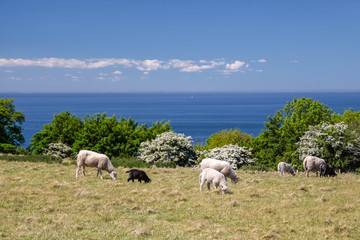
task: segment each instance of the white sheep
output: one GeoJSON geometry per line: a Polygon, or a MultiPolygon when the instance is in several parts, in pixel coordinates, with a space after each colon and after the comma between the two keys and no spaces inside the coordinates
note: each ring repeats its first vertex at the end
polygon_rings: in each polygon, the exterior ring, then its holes
{"type": "Polygon", "coordinates": [[[294,177],[295,175],[295,173],[290,164],[283,162],[279,162],[279,163],[277,167],[279,174],[279,176],[281,176],[285,174],[285,173],[289,173],[293,175],[294,177]]]}
{"type": "Polygon", "coordinates": [[[111,178],[115,180],[116,178],[117,180],[117,174],[114,167],[109,159],[106,155],[97,153],[89,150],[81,150],[77,156],[77,164],[76,177],[78,177],[78,174],[80,170],[80,167],[83,167],[83,174],[85,177],[85,166],[88,167],[97,167],[97,176],[100,174],[101,179],[103,179],[101,170],[105,170],[110,173],[111,178]]]}
{"type": "Polygon", "coordinates": [[[220,187],[223,195],[228,189],[225,177],[223,174],[211,168],[206,168],[204,169],[203,169],[199,176],[200,180],[200,191],[202,191],[202,188],[206,181],[208,190],[210,190],[210,186],[212,182],[216,190],[219,185],[220,187]]]}
{"type": "Polygon", "coordinates": [[[326,163],[325,160],[322,159],[314,156],[308,156],[304,159],[303,164],[304,169],[306,172],[306,176],[309,177],[309,171],[316,172],[316,176],[318,176],[318,171],[320,171],[320,165],[324,163],[326,163]]]}
{"type": "Polygon", "coordinates": [[[222,173],[225,177],[225,180],[227,176],[228,177],[230,178],[232,183],[235,184],[237,183],[239,179],[237,176],[237,175],[228,162],[215,159],[208,158],[204,158],[199,165],[200,169],[203,170],[207,168],[211,168],[216,170],[222,173]]]}

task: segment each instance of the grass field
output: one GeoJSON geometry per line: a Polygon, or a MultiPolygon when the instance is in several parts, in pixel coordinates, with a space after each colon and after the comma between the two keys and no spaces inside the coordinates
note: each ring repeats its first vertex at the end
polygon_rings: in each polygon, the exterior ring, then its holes
{"type": "Polygon", "coordinates": [[[279,177],[276,172],[254,172],[236,171],[241,179],[235,186],[228,181],[230,193],[223,195],[212,188],[210,192],[204,187],[203,192],[199,192],[199,173],[196,169],[184,168],[168,169],[160,168],[144,169],[152,180],[150,184],[127,182],[126,168],[117,168],[118,180],[111,180],[108,173],[103,172],[104,179],[96,178],[96,169],[87,167],[87,176],[75,177],[76,166],[72,165],[68,166],[57,164],[0,161],[0,239],[360,239],[360,176],[353,174],[342,174],[335,178],[316,178],[313,173],[308,179],[301,173],[294,177],[290,175],[279,177]]]}

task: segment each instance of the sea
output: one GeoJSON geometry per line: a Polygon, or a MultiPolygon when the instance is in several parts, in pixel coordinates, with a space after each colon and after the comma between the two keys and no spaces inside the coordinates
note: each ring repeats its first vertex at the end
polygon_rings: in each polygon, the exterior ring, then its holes
{"type": "Polygon", "coordinates": [[[238,129],[255,137],[259,135],[265,127],[263,123],[268,121],[267,117],[273,115],[279,110],[283,109],[287,102],[302,97],[311,98],[324,104],[337,113],[341,113],[350,108],[360,112],[360,92],[249,92],[231,93],[227,92],[215,93],[196,93],[191,93],[0,93],[0,98],[14,98],[15,109],[24,113],[26,120],[22,125],[25,142],[22,147],[27,147],[35,133],[41,131],[42,126],[52,121],[55,115],[67,110],[83,119],[88,114],[105,113],[109,116],[131,118],[141,124],[147,123],[149,125],[157,121],[171,121],[172,130],[192,137],[194,143],[204,144],[211,135],[225,129],[238,129]]]}

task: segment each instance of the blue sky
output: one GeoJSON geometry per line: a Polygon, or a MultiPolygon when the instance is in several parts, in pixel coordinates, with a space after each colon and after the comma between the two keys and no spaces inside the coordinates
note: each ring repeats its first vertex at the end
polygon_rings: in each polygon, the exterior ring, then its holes
{"type": "Polygon", "coordinates": [[[0,0],[0,92],[117,92],[168,91],[172,92],[193,91],[360,91],[359,65],[360,47],[360,1],[301,0],[271,1],[267,0],[209,1],[97,1],[87,0],[38,1],[0,0]]]}

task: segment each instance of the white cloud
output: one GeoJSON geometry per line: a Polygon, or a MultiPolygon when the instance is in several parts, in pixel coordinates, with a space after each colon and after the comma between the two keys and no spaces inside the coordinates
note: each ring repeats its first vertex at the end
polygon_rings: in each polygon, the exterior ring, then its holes
{"type": "Polygon", "coordinates": [[[201,71],[206,69],[210,69],[214,67],[211,65],[190,65],[186,67],[181,69],[180,71],[185,72],[196,72],[201,71]]]}
{"type": "Polygon", "coordinates": [[[261,63],[266,63],[268,61],[264,59],[259,59],[258,62],[261,63]]]}
{"type": "Polygon", "coordinates": [[[289,62],[294,63],[298,63],[300,61],[296,60],[292,60],[289,62]]]}
{"type": "Polygon", "coordinates": [[[258,70],[255,71],[257,72],[263,72],[265,70],[260,69],[258,70]]]}
{"type": "Polygon", "coordinates": [[[8,79],[13,80],[21,80],[21,78],[12,76],[8,79]]]}
{"type": "Polygon", "coordinates": [[[10,70],[6,70],[3,72],[9,73],[13,73],[15,71],[10,70]]]}
{"type": "Polygon", "coordinates": [[[164,66],[162,65],[163,61],[159,61],[159,60],[154,59],[152,60],[145,60],[139,63],[141,64],[137,67],[138,70],[143,71],[154,71],[160,69],[164,69],[164,66]]]}
{"type": "MultiPolygon", "coordinates": [[[[235,61],[230,63],[223,59],[207,60],[202,59],[197,61],[193,60],[184,60],[176,59],[166,60],[150,59],[144,60],[122,59],[113,58],[105,59],[95,59],[97,58],[83,60],[77,59],[48,58],[30,59],[10,59],[0,58],[0,67],[35,67],[58,68],[89,69],[99,69],[109,67],[114,67],[135,68],[142,71],[146,74],[152,71],[173,69],[177,69],[182,72],[201,72],[205,70],[215,69],[225,74],[229,74],[234,72],[243,71],[248,68],[249,65],[242,61],[235,61]]],[[[123,75],[120,70],[112,71],[112,74],[119,75],[123,75]]],[[[100,73],[100,77],[107,76],[105,73],[100,73]]],[[[259,62],[267,60],[260,59],[259,62]]]]}
{"type": "Polygon", "coordinates": [[[233,62],[235,63],[230,64],[226,64],[226,69],[229,70],[235,71],[239,71],[239,67],[240,68],[245,65],[245,62],[237,61],[233,62]]]}

